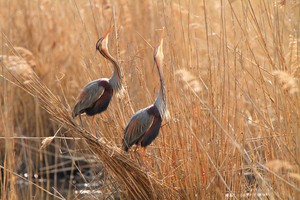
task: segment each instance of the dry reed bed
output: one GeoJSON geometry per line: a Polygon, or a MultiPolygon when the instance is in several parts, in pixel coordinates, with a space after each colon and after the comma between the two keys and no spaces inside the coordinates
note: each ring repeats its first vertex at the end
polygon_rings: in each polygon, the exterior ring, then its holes
{"type": "Polygon", "coordinates": [[[71,131],[75,136],[79,136],[85,138],[89,148],[94,154],[104,165],[108,171],[117,181],[120,186],[125,192],[126,198],[141,199],[174,198],[175,191],[162,184],[154,177],[144,171],[134,162],[120,149],[111,145],[103,138],[97,139],[89,132],[87,130],[76,124],[69,114],[71,110],[63,106],[64,104],[37,78],[34,78],[30,84],[25,85],[24,89],[38,99],[41,105],[50,115],[54,121],[63,127],[71,131]]]}
{"type": "MultiPolygon", "coordinates": [[[[150,180],[142,170],[137,170],[132,176],[142,175],[138,185],[131,195],[136,196],[138,191],[147,196],[146,187],[152,191],[151,186],[145,183],[155,183],[159,190],[163,190],[164,185],[170,185],[177,190],[186,198],[224,198],[226,192],[236,199],[241,198],[247,190],[254,198],[257,191],[267,195],[272,199],[280,198],[285,199],[299,196],[299,106],[299,30],[299,4],[295,1],[223,1],[179,2],[170,1],[162,3],[149,1],[141,2],[92,2],[93,6],[80,1],[69,3],[50,3],[45,1],[40,4],[11,4],[11,11],[4,11],[13,21],[5,33],[12,32],[6,42],[29,47],[38,57],[41,63],[40,76],[42,81],[47,87],[37,82],[26,87],[37,92],[32,94],[46,99],[40,104],[62,125],[86,137],[95,154],[100,155],[119,183],[123,185],[125,173],[121,170],[136,170],[136,165],[128,158],[118,151],[124,127],[133,112],[151,103],[156,95],[158,87],[158,80],[153,69],[153,50],[136,32],[143,36],[153,46],[157,38],[155,29],[166,26],[164,71],[168,97],[168,103],[171,119],[165,123],[157,140],[148,148],[147,165],[154,178],[150,180]],[[79,89],[88,81],[111,73],[111,69],[94,51],[94,44],[100,32],[105,31],[111,20],[117,25],[117,33],[110,38],[110,49],[122,64],[127,94],[123,99],[114,98],[107,112],[96,118],[97,125],[95,129],[104,139],[98,143],[93,136],[76,126],[69,117],[69,113],[79,89]],[[23,15],[11,15],[19,10],[19,6],[29,7],[30,12],[23,11],[23,15]],[[111,156],[118,160],[119,164],[115,166],[111,156]],[[23,30],[24,36],[13,30],[23,30]],[[56,17],[63,12],[63,19],[56,17]],[[123,169],[121,165],[132,167],[123,169]],[[39,20],[48,22],[40,24],[39,20]],[[111,14],[114,8],[116,15],[111,14]],[[103,145],[100,149],[95,147],[103,145]]],[[[8,122],[5,133],[10,136],[9,129],[29,127],[32,131],[50,128],[44,125],[49,123],[48,115],[37,110],[37,101],[24,112],[35,113],[37,123],[29,122],[18,126],[9,120],[7,99],[13,102],[14,91],[2,100],[4,121],[8,122]]],[[[166,198],[176,194],[169,190],[161,193],[166,198]]],[[[13,152],[7,140],[6,153],[13,152]]],[[[37,131],[43,136],[49,136],[49,132],[37,131]]],[[[14,169],[13,163],[6,168],[14,169]]],[[[57,130],[57,124],[50,127],[57,130]]],[[[131,185],[125,185],[129,192],[131,185]]],[[[38,149],[40,144],[36,143],[38,149]]]]}

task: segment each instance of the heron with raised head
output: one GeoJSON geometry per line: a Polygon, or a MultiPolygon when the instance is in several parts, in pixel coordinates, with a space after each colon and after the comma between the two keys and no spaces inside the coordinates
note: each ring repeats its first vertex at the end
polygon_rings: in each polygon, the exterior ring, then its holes
{"type": "Polygon", "coordinates": [[[95,115],[100,113],[106,110],[110,102],[114,92],[119,92],[122,88],[122,84],[120,67],[115,58],[111,56],[108,50],[108,37],[110,33],[113,29],[113,27],[111,27],[104,36],[99,39],[96,44],[96,50],[98,50],[104,58],[105,58],[113,65],[114,69],[113,75],[110,79],[106,78],[102,78],[94,80],[85,85],[78,96],[77,100],[72,113],[72,117],[75,118],[78,114],[82,125],[81,114],[85,112],[87,116],[92,116],[92,123],[93,125],[95,115]]]}
{"type": "Polygon", "coordinates": [[[164,31],[163,29],[158,47],[154,51],[154,58],[155,64],[157,68],[160,80],[160,87],[157,98],[153,104],[145,108],[140,110],[133,115],[126,127],[124,133],[123,142],[122,140],[123,149],[127,152],[131,146],[135,145],[140,146],[145,150],[146,146],[150,145],[154,139],[158,136],[162,121],[163,118],[166,112],[166,92],[164,83],[164,79],[162,70],[163,58],[164,57],[163,52],[163,37],[164,31]]]}

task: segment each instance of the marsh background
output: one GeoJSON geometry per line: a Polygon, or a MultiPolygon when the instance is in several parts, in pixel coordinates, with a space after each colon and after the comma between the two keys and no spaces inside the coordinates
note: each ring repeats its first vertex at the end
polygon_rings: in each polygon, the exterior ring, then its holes
{"type": "MultiPolygon", "coordinates": [[[[235,198],[257,199],[260,194],[262,198],[277,199],[298,199],[300,195],[299,153],[300,133],[300,63],[299,49],[300,35],[300,2],[295,0],[285,1],[256,0],[252,1],[231,0],[227,1],[197,1],[189,0],[144,1],[106,0],[34,1],[0,0],[0,28],[1,32],[0,47],[1,82],[0,87],[0,135],[1,199],[33,199],[127,198],[154,197],[142,192],[145,187],[151,188],[151,183],[159,185],[163,188],[160,192],[153,185],[151,193],[167,198],[214,199],[235,198]],[[164,73],[170,119],[164,121],[159,136],[147,149],[146,162],[149,172],[140,167],[134,156],[122,153],[119,149],[124,128],[134,112],[152,103],[157,95],[159,82],[153,60],[153,47],[157,46],[162,27],[165,27],[164,48],[164,73]],[[95,141],[94,146],[82,137],[80,130],[69,117],[79,91],[86,83],[94,79],[112,76],[112,67],[95,49],[96,41],[113,24],[115,28],[109,39],[109,50],[121,65],[126,92],[123,97],[114,97],[107,111],[96,116],[95,127],[90,127],[90,118],[84,117],[86,132],[92,136],[98,134],[103,140],[100,147],[95,141]],[[130,187],[122,182],[122,174],[131,173],[135,170],[149,180],[130,187]],[[122,167],[113,155],[110,150],[118,152],[122,159],[129,159],[133,167],[122,167]],[[46,137],[52,142],[41,148],[41,143],[46,137]],[[81,183],[90,195],[82,194],[82,190],[81,183]],[[56,109],[62,112],[51,112],[56,109]]],[[[137,182],[139,177],[130,181],[137,182]]]]}

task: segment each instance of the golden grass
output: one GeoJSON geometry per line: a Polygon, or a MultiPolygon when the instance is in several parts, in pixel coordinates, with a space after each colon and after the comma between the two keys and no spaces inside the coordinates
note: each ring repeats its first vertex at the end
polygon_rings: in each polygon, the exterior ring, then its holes
{"type": "MultiPolygon", "coordinates": [[[[256,200],[257,191],[271,199],[296,199],[300,198],[299,165],[300,152],[299,45],[299,29],[300,6],[298,1],[269,1],[265,0],[247,1],[143,1],[139,2],[117,1],[26,1],[0,1],[0,28],[2,33],[0,101],[1,165],[1,199],[19,199],[17,184],[18,176],[25,171],[29,174],[29,197],[46,198],[65,198],[72,199],[71,195],[61,195],[58,184],[50,182],[50,168],[56,171],[61,170],[62,151],[66,151],[72,168],[81,169],[74,159],[81,156],[88,162],[96,159],[96,165],[103,165],[111,183],[101,188],[107,198],[114,188],[123,199],[224,199],[226,194],[234,199],[247,198],[256,200]],[[134,112],[152,103],[157,95],[159,84],[153,61],[153,49],[159,38],[159,29],[164,26],[166,30],[164,46],[164,70],[170,119],[164,121],[159,136],[147,150],[146,162],[149,172],[140,166],[133,155],[124,153],[119,149],[124,127],[134,112]],[[107,111],[96,117],[95,127],[89,126],[89,117],[83,117],[85,129],[81,128],[78,121],[71,120],[71,110],[80,89],[89,81],[98,78],[111,76],[112,68],[95,50],[95,42],[113,23],[116,27],[109,39],[109,49],[121,64],[125,87],[125,95],[121,97],[114,96],[107,111]],[[29,77],[12,65],[8,56],[13,56],[13,61],[19,60],[22,66],[28,65],[34,72],[29,77]],[[45,167],[46,183],[38,183],[31,177],[45,167]],[[27,53],[22,53],[13,47],[23,47],[27,53]],[[41,148],[43,139],[45,146],[41,148]]],[[[69,193],[78,198],[73,191],[69,189],[69,193]]]]}

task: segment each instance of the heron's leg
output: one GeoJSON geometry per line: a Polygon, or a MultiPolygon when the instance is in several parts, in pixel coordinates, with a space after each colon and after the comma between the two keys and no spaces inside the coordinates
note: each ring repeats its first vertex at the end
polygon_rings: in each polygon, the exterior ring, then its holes
{"type": "Polygon", "coordinates": [[[139,145],[135,145],[134,150],[133,148],[134,157],[138,162],[141,167],[142,165],[139,158],[139,153],[137,152],[138,146],[139,145]]]}
{"type": "Polygon", "coordinates": [[[142,151],[141,149],[142,152],[141,155],[138,151],[138,145],[136,145],[133,150],[134,156],[136,160],[137,160],[140,167],[145,168],[148,173],[149,171],[149,169],[147,167],[144,162],[145,154],[145,147],[141,147],[142,151]]]}
{"type": "Polygon", "coordinates": [[[140,166],[144,168],[146,171],[147,172],[149,172],[149,170],[145,163],[145,154],[146,148],[145,147],[141,147],[142,150],[140,151],[142,151],[140,155],[139,153],[139,155],[141,159],[141,164],[139,161],[140,166]]]}
{"type": "Polygon", "coordinates": [[[82,128],[84,128],[83,123],[81,118],[81,114],[79,114],[79,116],[82,128]]]}
{"type": "Polygon", "coordinates": [[[94,123],[95,115],[93,115],[91,121],[91,126],[94,127],[94,123]]]}
{"type": "Polygon", "coordinates": [[[142,156],[141,154],[143,160],[145,158],[146,148],[145,146],[143,149],[142,147],[142,156]]]}
{"type": "Polygon", "coordinates": [[[145,161],[147,161],[146,154],[146,147],[143,147],[142,150],[142,161],[145,169],[148,174],[149,172],[149,170],[146,164],[145,165],[145,161]]]}
{"type": "Polygon", "coordinates": [[[91,122],[91,126],[92,130],[90,131],[94,132],[95,137],[98,139],[101,137],[99,135],[95,128],[94,123],[95,119],[95,115],[93,116],[92,117],[91,122]]]}

